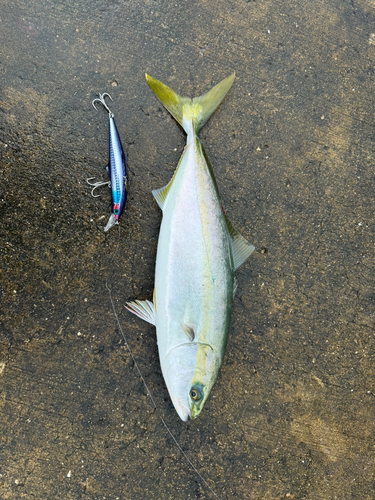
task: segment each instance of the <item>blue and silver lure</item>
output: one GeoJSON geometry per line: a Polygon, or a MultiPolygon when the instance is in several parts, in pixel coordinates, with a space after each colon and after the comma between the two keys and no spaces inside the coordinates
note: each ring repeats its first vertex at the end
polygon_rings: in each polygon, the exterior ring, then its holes
{"type": "Polygon", "coordinates": [[[110,181],[89,182],[94,178],[87,179],[87,181],[93,188],[91,192],[94,197],[101,196],[94,194],[94,190],[99,186],[107,185],[111,187],[112,199],[112,212],[104,231],[108,231],[113,226],[119,223],[119,219],[124,209],[126,203],[128,183],[127,180],[127,172],[125,156],[117,128],[114,119],[114,114],[108,107],[105,101],[106,95],[112,100],[111,96],[107,93],[99,94],[99,98],[93,99],[92,104],[96,110],[95,102],[97,101],[102,104],[109,114],[109,161],[106,168],[110,181]]]}

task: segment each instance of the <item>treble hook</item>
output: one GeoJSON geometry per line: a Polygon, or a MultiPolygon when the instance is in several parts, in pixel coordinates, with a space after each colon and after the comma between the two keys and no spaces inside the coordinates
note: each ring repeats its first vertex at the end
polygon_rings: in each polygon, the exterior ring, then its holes
{"type": "Polygon", "coordinates": [[[96,188],[106,185],[110,186],[111,182],[109,181],[100,181],[92,183],[89,181],[96,178],[94,177],[89,177],[91,178],[87,178],[86,181],[90,186],[93,186],[93,188],[91,191],[91,195],[94,197],[99,197],[102,195],[94,195],[94,192],[96,188]]]}
{"type": "Polygon", "coordinates": [[[102,93],[104,94],[99,93],[99,98],[95,98],[92,102],[93,107],[97,110],[97,109],[94,103],[97,101],[99,101],[105,108],[108,112],[110,117],[112,118],[114,117],[114,113],[109,109],[105,101],[105,97],[108,96],[113,102],[113,100],[109,94],[107,93],[102,93]]]}

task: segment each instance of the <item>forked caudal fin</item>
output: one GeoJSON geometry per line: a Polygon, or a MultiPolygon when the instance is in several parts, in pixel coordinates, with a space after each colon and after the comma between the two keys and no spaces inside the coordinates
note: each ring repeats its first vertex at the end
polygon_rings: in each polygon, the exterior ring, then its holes
{"type": "Polygon", "coordinates": [[[180,96],[167,86],[146,74],[146,79],[149,86],[163,105],[172,115],[176,120],[184,129],[188,134],[192,123],[194,132],[198,133],[201,128],[207,121],[220,104],[229,90],[235,78],[235,73],[234,73],[223,80],[204,95],[193,99],[180,96]]]}

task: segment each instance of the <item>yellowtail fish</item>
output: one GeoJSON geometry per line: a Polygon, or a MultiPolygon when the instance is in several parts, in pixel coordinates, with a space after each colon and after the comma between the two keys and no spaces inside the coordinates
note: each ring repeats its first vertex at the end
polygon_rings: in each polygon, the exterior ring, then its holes
{"type": "Polygon", "coordinates": [[[153,301],[136,301],[127,304],[129,310],[141,318],[156,326],[159,355],[163,376],[176,411],[183,421],[196,418],[201,411],[218,376],[224,357],[236,284],[234,273],[255,249],[233,227],[223,209],[217,185],[212,168],[198,135],[201,128],[219,105],[232,85],[235,76],[233,73],[203,96],[192,99],[179,96],[164,84],[146,75],[147,82],[160,101],[187,133],[187,143],[171,181],[163,188],[153,191],[153,195],[163,212],[163,216],[158,240],[153,301]]]}

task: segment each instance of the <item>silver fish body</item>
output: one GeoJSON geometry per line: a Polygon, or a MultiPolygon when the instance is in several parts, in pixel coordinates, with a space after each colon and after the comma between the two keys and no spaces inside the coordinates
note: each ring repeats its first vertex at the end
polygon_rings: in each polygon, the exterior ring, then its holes
{"type": "Polygon", "coordinates": [[[171,97],[183,107],[181,114],[170,109],[167,92],[173,92],[161,83],[147,77],[151,87],[162,102],[182,124],[187,134],[187,143],[173,178],[167,186],[153,192],[163,214],[158,243],[155,274],[154,303],[137,301],[128,305],[130,310],[156,326],[159,355],[163,376],[173,403],[181,419],[195,418],[200,412],[216,380],[223,361],[228,335],[235,284],[234,271],[250,255],[254,248],[234,230],[223,209],[214,175],[198,135],[199,129],[221,101],[231,86],[234,75],[219,84],[206,95],[196,100],[181,98],[173,93],[171,97]]]}

